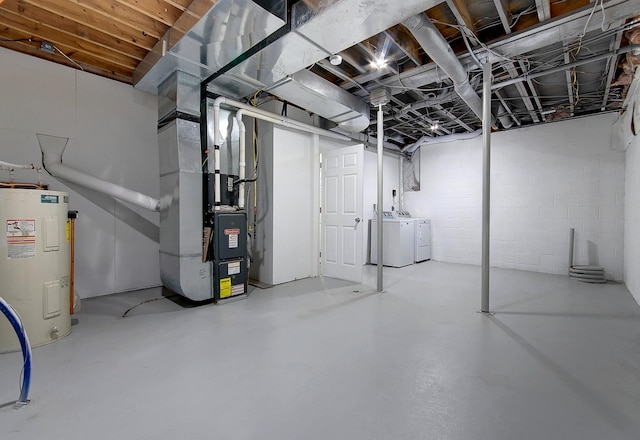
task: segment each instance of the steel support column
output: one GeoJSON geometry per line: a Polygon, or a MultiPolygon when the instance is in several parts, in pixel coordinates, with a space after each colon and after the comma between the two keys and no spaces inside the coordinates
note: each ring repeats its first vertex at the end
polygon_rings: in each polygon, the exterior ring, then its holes
{"type": "Polygon", "coordinates": [[[377,292],[383,292],[383,145],[384,137],[383,116],[382,104],[378,105],[377,122],[377,292]]]}
{"type": "Polygon", "coordinates": [[[489,281],[490,257],[490,174],[491,108],[491,63],[487,62],[483,66],[483,116],[482,120],[483,136],[483,164],[482,207],[482,280],[481,313],[489,313],[489,289],[490,285],[489,281]]]}

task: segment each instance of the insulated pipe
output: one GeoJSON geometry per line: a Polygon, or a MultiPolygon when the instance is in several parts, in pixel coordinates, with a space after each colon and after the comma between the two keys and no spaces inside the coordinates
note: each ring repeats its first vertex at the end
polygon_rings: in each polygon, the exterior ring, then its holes
{"type": "Polygon", "coordinates": [[[31,348],[28,337],[18,314],[1,296],[0,298],[0,311],[7,317],[18,337],[21,347],[24,363],[21,391],[18,399],[15,404],[16,409],[29,404],[28,395],[30,386],[31,372],[31,361],[32,355],[31,348]]]}
{"type": "Polygon", "coordinates": [[[42,135],[38,135],[38,139],[40,143],[43,154],[43,167],[53,176],[68,181],[99,192],[154,212],[160,211],[160,204],[159,200],[138,192],[130,190],[121,186],[95,177],[85,173],[63,165],[62,162],[62,155],[66,146],[68,139],[42,135]]]}
{"type": "Polygon", "coordinates": [[[384,135],[383,120],[384,116],[382,108],[382,104],[380,104],[378,108],[377,117],[377,292],[383,292],[383,141],[384,135]]]}
{"type": "Polygon", "coordinates": [[[239,192],[238,207],[243,210],[245,206],[245,175],[246,163],[245,159],[246,153],[246,128],[242,118],[245,111],[243,109],[239,109],[236,113],[236,118],[239,128],[239,192]]]}
{"type": "Polygon", "coordinates": [[[482,283],[481,312],[485,313],[489,313],[489,295],[490,247],[490,174],[491,152],[491,119],[490,115],[491,103],[491,62],[486,62],[483,66],[483,108],[485,117],[482,118],[483,140],[483,157],[482,202],[482,283]]]}
{"type": "Polygon", "coordinates": [[[482,120],[483,108],[482,101],[470,84],[466,70],[461,64],[447,42],[436,28],[431,22],[429,18],[421,13],[407,19],[403,23],[419,43],[427,55],[450,77],[454,84],[454,88],[461,98],[478,117],[482,120]]]}

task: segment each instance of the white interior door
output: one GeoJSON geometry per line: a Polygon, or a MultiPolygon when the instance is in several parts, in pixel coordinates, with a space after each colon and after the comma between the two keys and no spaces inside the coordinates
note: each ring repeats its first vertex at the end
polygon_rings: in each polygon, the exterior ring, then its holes
{"type": "Polygon", "coordinates": [[[356,282],[362,282],[363,259],[363,230],[365,226],[362,220],[363,208],[363,170],[364,148],[362,144],[333,150],[323,155],[322,186],[323,190],[322,211],[322,275],[344,279],[356,282]]]}

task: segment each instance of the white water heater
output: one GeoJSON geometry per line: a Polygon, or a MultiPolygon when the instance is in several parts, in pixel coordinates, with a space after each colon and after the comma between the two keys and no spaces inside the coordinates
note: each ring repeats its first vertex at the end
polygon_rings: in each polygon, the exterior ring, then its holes
{"type": "MultiPolygon", "coordinates": [[[[68,220],[68,194],[63,192],[26,189],[0,189],[0,219],[2,230],[0,236],[0,295],[17,311],[21,318],[32,347],[36,347],[53,342],[68,335],[71,331],[70,306],[70,232],[68,220]]],[[[14,331],[7,320],[0,318],[0,353],[19,350],[20,346],[14,331]]]]}

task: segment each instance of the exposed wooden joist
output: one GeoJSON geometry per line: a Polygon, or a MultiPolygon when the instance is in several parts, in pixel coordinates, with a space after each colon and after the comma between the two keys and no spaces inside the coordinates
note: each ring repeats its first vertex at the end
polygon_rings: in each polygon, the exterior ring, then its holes
{"type": "MultiPolygon", "coordinates": [[[[55,0],[51,2],[42,2],[38,0],[19,0],[18,4],[28,4],[35,6],[52,14],[61,15],[82,25],[104,33],[113,37],[121,39],[135,45],[148,51],[150,51],[158,40],[148,35],[144,35],[140,32],[128,26],[124,26],[105,17],[97,14],[93,14],[80,6],[72,2],[63,0],[55,0]]],[[[43,17],[43,22],[46,22],[46,17],[43,17]]]]}
{"type": "Polygon", "coordinates": [[[183,11],[182,10],[171,5],[157,0],[114,0],[117,2],[155,20],[159,21],[167,26],[171,26],[181,15],[183,11]]]}
{"type": "Polygon", "coordinates": [[[368,94],[368,91],[359,83],[354,79],[353,79],[341,69],[338,67],[333,65],[325,59],[316,62],[317,66],[318,65],[328,72],[336,76],[348,84],[352,84],[354,85],[368,94]]]}
{"type": "MultiPolygon", "coordinates": [[[[609,58],[608,64],[608,73],[606,79],[606,83],[604,95],[603,100],[601,107],[601,111],[605,111],[608,100],[612,81],[616,71],[617,65],[618,56],[609,58]]],[[[621,45],[622,36],[622,32],[618,32],[615,36],[609,48],[611,51],[619,49],[621,45]]],[[[621,22],[616,24],[619,25],[623,23],[621,22]]]]}
{"type": "MultiPolygon", "coordinates": [[[[85,9],[121,24],[135,29],[144,35],[150,36],[157,40],[161,38],[168,28],[168,26],[154,19],[141,14],[137,11],[114,0],[70,0],[85,9]]],[[[48,0],[52,3],[57,4],[61,2],[68,2],[69,0],[48,0]]]]}
{"type": "Polygon", "coordinates": [[[508,0],[494,0],[494,3],[504,29],[506,34],[511,34],[510,19],[510,13],[508,7],[508,0]]]}
{"type": "MultiPolygon", "coordinates": [[[[536,105],[537,106],[541,116],[541,119],[546,122],[546,118],[543,112],[544,110],[540,100],[535,86],[532,80],[528,79],[524,82],[526,82],[531,92],[531,94],[536,105]]],[[[518,62],[522,72],[526,72],[527,70],[523,60],[521,60],[518,62]]]]}
{"type": "MultiPolygon", "coordinates": [[[[130,84],[132,83],[132,71],[118,67],[112,70],[112,66],[98,60],[93,59],[85,54],[80,53],[74,56],[74,61],[80,65],[85,71],[130,84]]],[[[79,67],[58,53],[50,54],[39,49],[40,43],[34,45],[25,41],[21,42],[4,42],[0,39],[0,45],[12,49],[18,49],[22,52],[30,55],[74,68],[79,67]]],[[[2,27],[2,33],[5,38],[14,40],[19,39],[27,39],[31,36],[26,33],[15,30],[2,27]]],[[[70,51],[70,48],[63,47],[59,48],[64,51],[70,51]]]]}
{"type": "Polygon", "coordinates": [[[143,59],[147,52],[146,50],[124,40],[109,35],[78,23],[63,16],[57,14],[53,14],[37,7],[14,0],[6,0],[0,4],[0,10],[7,11],[24,17],[35,22],[44,23],[74,38],[87,42],[93,43],[104,48],[130,57],[139,61],[143,59]]]}
{"type": "Polygon", "coordinates": [[[163,0],[163,2],[172,6],[184,12],[187,11],[187,10],[192,2],[191,0],[163,0]]]}
{"type": "Polygon", "coordinates": [[[368,70],[368,65],[367,67],[363,67],[359,61],[354,57],[346,50],[342,52],[341,51],[340,55],[343,59],[345,61],[356,69],[359,73],[363,74],[367,72],[368,70]]]}
{"type": "Polygon", "coordinates": [[[450,9],[453,14],[460,25],[465,26],[475,34],[476,34],[476,28],[467,7],[465,2],[461,0],[445,0],[450,9]]]}
{"type": "Polygon", "coordinates": [[[539,21],[542,22],[550,19],[551,17],[551,10],[549,0],[536,0],[536,7],[539,21]]]}
{"type": "Polygon", "coordinates": [[[90,63],[90,59],[100,60],[131,71],[137,66],[138,61],[132,58],[112,51],[104,48],[93,43],[71,37],[65,33],[5,10],[0,16],[0,25],[5,26],[12,29],[29,35],[33,38],[50,42],[64,50],[68,56],[72,59],[79,54],[85,54],[90,63]]]}

